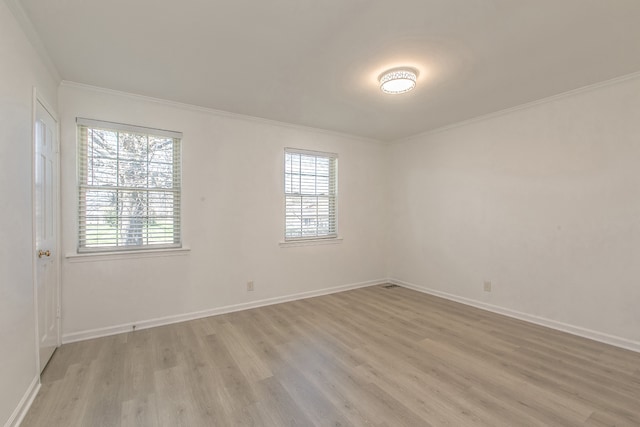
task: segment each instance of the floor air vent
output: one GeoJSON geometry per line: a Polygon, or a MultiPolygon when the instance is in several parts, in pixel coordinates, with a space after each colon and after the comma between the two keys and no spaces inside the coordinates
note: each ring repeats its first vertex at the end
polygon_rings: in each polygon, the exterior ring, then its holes
{"type": "Polygon", "coordinates": [[[394,284],[386,284],[388,285],[383,285],[383,287],[387,289],[399,287],[398,285],[394,284]]]}

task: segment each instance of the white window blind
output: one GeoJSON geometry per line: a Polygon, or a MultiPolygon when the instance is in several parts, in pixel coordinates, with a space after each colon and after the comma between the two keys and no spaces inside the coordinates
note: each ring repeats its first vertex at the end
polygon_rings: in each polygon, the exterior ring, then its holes
{"type": "Polygon", "coordinates": [[[285,240],[294,240],[337,237],[337,154],[301,150],[286,148],[285,153],[285,240]]]}
{"type": "Polygon", "coordinates": [[[180,149],[182,133],[107,122],[78,118],[79,153],[78,157],[79,197],[79,229],[78,252],[178,247],[181,247],[181,162],[180,149]]]}

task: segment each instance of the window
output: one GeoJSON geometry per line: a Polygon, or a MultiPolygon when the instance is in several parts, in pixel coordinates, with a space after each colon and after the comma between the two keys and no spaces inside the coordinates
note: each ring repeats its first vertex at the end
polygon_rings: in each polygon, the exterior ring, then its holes
{"type": "Polygon", "coordinates": [[[78,118],[79,152],[79,231],[78,252],[181,247],[180,216],[181,181],[180,133],[78,118]]]}
{"type": "Polygon", "coordinates": [[[294,240],[324,238],[337,238],[337,154],[332,154],[286,148],[285,153],[285,240],[294,240]]]}

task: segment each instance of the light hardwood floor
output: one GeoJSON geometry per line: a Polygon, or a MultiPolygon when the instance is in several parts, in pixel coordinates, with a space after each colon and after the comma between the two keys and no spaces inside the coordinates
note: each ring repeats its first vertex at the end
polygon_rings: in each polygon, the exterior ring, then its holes
{"type": "Polygon", "coordinates": [[[640,426],[640,354],[631,352],[405,289],[377,286],[66,345],[58,349],[42,377],[43,386],[22,426],[409,426],[474,425],[497,426],[640,426]]]}

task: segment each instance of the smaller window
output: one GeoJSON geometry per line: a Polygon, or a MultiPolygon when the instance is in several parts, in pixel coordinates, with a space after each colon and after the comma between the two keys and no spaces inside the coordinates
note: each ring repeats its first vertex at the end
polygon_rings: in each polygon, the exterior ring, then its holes
{"type": "Polygon", "coordinates": [[[284,188],[285,192],[285,241],[337,237],[337,154],[310,151],[287,148],[285,154],[284,188]]]}
{"type": "Polygon", "coordinates": [[[181,186],[180,133],[121,124],[77,118],[78,129],[79,225],[78,252],[181,247],[181,217],[180,212],[181,186]]]}

